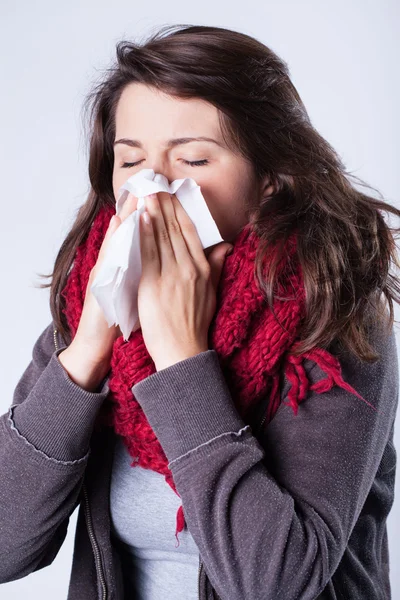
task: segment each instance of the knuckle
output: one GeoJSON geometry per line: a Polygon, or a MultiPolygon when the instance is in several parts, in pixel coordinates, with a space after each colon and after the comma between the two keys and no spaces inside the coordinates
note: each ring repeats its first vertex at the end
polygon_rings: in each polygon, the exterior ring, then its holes
{"type": "Polygon", "coordinates": [[[150,247],[146,252],[146,256],[149,261],[155,261],[157,257],[157,252],[155,248],[154,247],[150,247]]]}
{"type": "Polygon", "coordinates": [[[155,248],[151,248],[149,253],[149,257],[151,261],[156,261],[157,257],[158,257],[158,253],[156,249],[155,248]]]}
{"type": "Polygon", "coordinates": [[[183,228],[188,231],[189,234],[196,233],[197,233],[197,230],[192,220],[188,218],[185,222],[183,228]]]}
{"type": "Polygon", "coordinates": [[[204,275],[205,278],[208,279],[211,277],[211,267],[207,260],[202,266],[202,271],[204,275]]]}
{"type": "Polygon", "coordinates": [[[163,242],[168,242],[169,240],[169,233],[167,229],[163,227],[164,228],[161,228],[159,233],[160,237],[160,240],[163,242]]]}
{"type": "Polygon", "coordinates": [[[178,222],[175,217],[172,217],[168,218],[166,223],[168,230],[172,232],[174,234],[179,234],[181,230],[180,231],[180,226],[178,222]]]}
{"type": "Polygon", "coordinates": [[[197,282],[200,274],[194,265],[188,265],[184,270],[184,276],[186,281],[193,282],[197,282]]]}

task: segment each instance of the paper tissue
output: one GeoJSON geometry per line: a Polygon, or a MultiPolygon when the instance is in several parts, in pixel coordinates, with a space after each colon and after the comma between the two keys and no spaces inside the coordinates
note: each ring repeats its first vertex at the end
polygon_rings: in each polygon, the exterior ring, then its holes
{"type": "Polygon", "coordinates": [[[193,178],[176,179],[170,185],[164,175],[157,173],[152,169],[142,169],[127,180],[119,189],[116,207],[116,215],[118,216],[129,193],[138,198],[137,209],[123,220],[110,239],[108,248],[98,272],[90,288],[104,314],[109,326],[115,325],[119,327],[125,341],[129,338],[131,332],[140,326],[138,318],[138,290],[141,274],[140,231],[139,217],[145,210],[144,197],[150,194],[164,191],[175,195],[196,227],[203,249],[224,241],[201,193],[200,187],[193,178]]]}

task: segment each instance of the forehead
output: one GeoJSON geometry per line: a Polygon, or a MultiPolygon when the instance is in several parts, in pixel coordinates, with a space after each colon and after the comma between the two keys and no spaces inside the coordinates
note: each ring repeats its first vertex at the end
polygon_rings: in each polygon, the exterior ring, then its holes
{"type": "Polygon", "coordinates": [[[210,103],[198,98],[183,99],[168,95],[144,84],[135,83],[127,85],[121,95],[117,105],[115,118],[116,132],[116,138],[135,133],[135,137],[142,136],[144,140],[149,139],[163,139],[193,135],[202,135],[222,139],[219,122],[217,108],[210,103]]]}

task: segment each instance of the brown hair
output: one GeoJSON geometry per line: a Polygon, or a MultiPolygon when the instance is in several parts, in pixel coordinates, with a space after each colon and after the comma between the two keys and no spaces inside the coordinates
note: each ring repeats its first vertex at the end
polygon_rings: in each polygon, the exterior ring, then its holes
{"type": "Polygon", "coordinates": [[[316,346],[326,347],[335,339],[361,359],[372,362],[378,358],[367,339],[367,315],[373,307],[374,320],[385,318],[385,301],[389,307],[388,332],[394,321],[393,300],[399,303],[399,282],[389,271],[391,261],[399,267],[393,233],[400,231],[386,225],[380,210],[400,216],[400,211],[391,205],[375,198],[355,189],[349,181],[353,178],[366,188],[376,190],[348,172],[334,149],[313,127],[302,101],[290,79],[288,65],[263,43],[245,34],[223,28],[195,25],[163,26],[143,44],[120,40],[116,47],[116,62],[93,87],[84,104],[85,114],[84,126],[89,126],[89,174],[91,189],[56,257],[53,274],[40,277],[52,277],[51,283],[41,284],[42,288],[50,287],[50,308],[55,325],[64,338],[70,336],[61,294],[64,287],[78,247],[85,239],[99,210],[106,205],[115,207],[112,180],[116,106],[123,90],[129,83],[140,82],[180,98],[201,98],[213,104],[219,111],[220,125],[226,144],[251,161],[259,178],[269,177],[274,189],[270,195],[246,208],[248,216],[261,240],[255,264],[255,274],[272,310],[276,278],[276,268],[282,256],[279,251],[267,277],[262,279],[261,265],[270,245],[278,244],[282,251],[287,238],[295,229],[298,235],[297,254],[303,272],[306,298],[306,315],[299,338],[302,342],[295,354],[300,354],[316,346]]]}

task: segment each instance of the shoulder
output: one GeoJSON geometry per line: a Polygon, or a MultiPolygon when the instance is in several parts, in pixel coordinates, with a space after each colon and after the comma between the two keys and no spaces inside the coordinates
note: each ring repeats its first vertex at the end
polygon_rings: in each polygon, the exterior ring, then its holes
{"type": "Polygon", "coordinates": [[[377,321],[369,329],[369,340],[374,350],[380,357],[374,362],[365,362],[342,348],[336,341],[329,346],[328,351],[340,361],[342,379],[354,389],[362,398],[343,388],[335,382],[331,389],[321,393],[317,391],[315,384],[327,378],[327,374],[318,364],[311,360],[304,360],[303,364],[309,384],[307,396],[300,402],[296,416],[288,403],[288,394],[292,384],[284,377],[281,401],[277,411],[265,431],[268,437],[278,440],[288,437],[294,439],[301,433],[309,437],[311,430],[317,429],[322,436],[338,435],[340,437],[353,431],[354,435],[361,434],[380,437],[387,440],[394,423],[397,411],[399,391],[399,370],[396,338],[394,327],[387,333],[385,329],[385,325],[377,321]]]}
{"type": "MultiPolygon", "coordinates": [[[[399,370],[397,344],[394,326],[387,333],[385,326],[381,321],[375,320],[368,325],[368,339],[375,353],[379,355],[378,359],[373,362],[362,361],[356,356],[344,348],[338,340],[334,340],[326,350],[339,360],[343,379],[358,391],[361,389],[365,391],[369,389],[370,393],[379,392],[386,386],[396,397],[398,390],[399,370]]],[[[302,363],[308,379],[311,385],[326,378],[326,373],[314,360],[304,359],[302,363]]],[[[286,399],[291,383],[284,376],[282,390],[282,399],[286,399]]]]}
{"type": "MultiPolygon", "coordinates": [[[[385,328],[385,324],[377,320],[368,326],[368,340],[378,357],[375,361],[369,362],[361,360],[352,353],[345,349],[336,341],[332,343],[328,349],[331,354],[337,358],[340,364],[343,379],[347,382],[364,397],[364,393],[379,404],[383,394],[388,393],[393,400],[397,397],[398,389],[399,372],[397,346],[395,331],[393,325],[388,333],[385,328]]],[[[317,364],[310,369],[309,377],[312,382],[318,381],[327,376],[317,364]]]]}
{"type": "Polygon", "coordinates": [[[372,363],[363,362],[348,352],[339,351],[338,344],[332,344],[328,350],[340,360],[342,377],[362,398],[336,384],[330,390],[320,393],[312,385],[326,378],[327,374],[313,361],[303,361],[310,384],[307,396],[300,402],[296,416],[291,406],[284,404],[291,384],[285,381],[284,395],[276,413],[263,432],[262,442],[271,472],[278,474],[284,483],[287,478],[298,483],[297,491],[301,494],[315,476],[314,491],[326,483],[328,476],[336,481],[349,476],[348,486],[360,487],[362,478],[368,479],[365,490],[371,484],[392,434],[398,405],[399,385],[399,374],[395,333],[393,329],[387,334],[379,324],[371,328],[370,340],[374,349],[380,356],[378,360],[372,363]]]}

